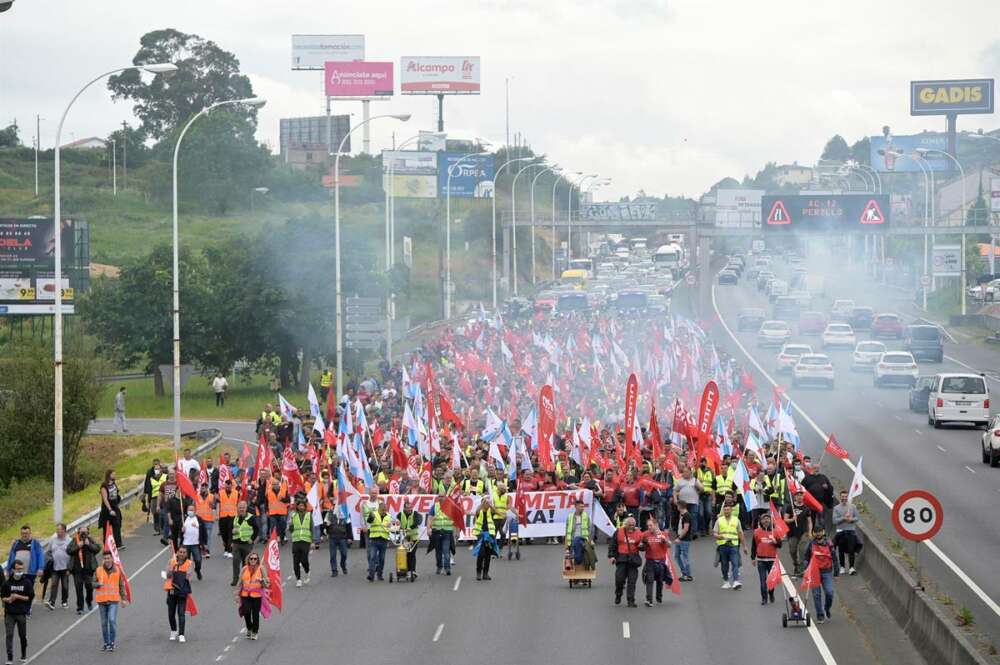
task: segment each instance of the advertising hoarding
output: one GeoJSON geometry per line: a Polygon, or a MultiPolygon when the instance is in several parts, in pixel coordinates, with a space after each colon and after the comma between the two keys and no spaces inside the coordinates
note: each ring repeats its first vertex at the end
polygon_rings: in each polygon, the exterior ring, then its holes
{"type": "Polygon", "coordinates": [[[326,62],[336,61],[345,62],[365,60],[365,35],[300,35],[292,35],[292,70],[323,70],[326,62]]]}
{"type": "Polygon", "coordinates": [[[461,153],[445,152],[440,154],[438,174],[439,196],[446,197],[449,189],[449,170],[454,167],[450,181],[450,197],[473,198],[491,198],[493,194],[494,158],[493,154],[487,154],[466,156],[461,153]]]}
{"type": "MultiPolygon", "coordinates": [[[[948,151],[948,134],[927,132],[919,134],[906,136],[870,136],[870,165],[877,171],[884,173],[919,173],[923,171],[918,161],[917,149],[925,150],[948,151]]],[[[952,168],[952,164],[947,156],[936,152],[923,154],[924,167],[936,172],[947,172],[952,168]]]]}
{"type": "Polygon", "coordinates": [[[579,219],[584,220],[607,221],[650,221],[656,219],[656,203],[629,203],[608,202],[604,203],[592,203],[579,207],[579,219]]]}
{"type": "Polygon", "coordinates": [[[400,78],[402,94],[480,94],[480,57],[450,57],[404,56],[401,60],[400,78]]]}
{"type": "Polygon", "coordinates": [[[769,233],[791,232],[862,233],[879,233],[888,227],[891,208],[888,194],[856,194],[773,195],[761,197],[762,228],[769,233]]]}
{"type": "MultiPolygon", "coordinates": [[[[54,246],[55,240],[53,219],[49,218],[0,218],[0,314],[41,314],[53,312],[54,308],[56,282],[54,278],[54,246]]],[[[65,314],[73,313],[72,303],[76,294],[70,283],[70,275],[77,269],[76,230],[72,220],[66,218],[62,225],[62,253],[64,273],[61,283],[65,314]]]]}
{"type": "Polygon", "coordinates": [[[932,248],[932,272],[935,277],[956,277],[961,275],[961,245],[934,245],[932,248]]]}
{"type": "Polygon", "coordinates": [[[325,67],[325,93],[327,97],[369,97],[392,96],[394,92],[393,63],[389,62],[326,62],[325,67]]]}
{"type": "Polygon", "coordinates": [[[383,180],[385,186],[397,197],[424,198],[436,198],[438,188],[438,153],[423,151],[391,151],[387,150],[382,152],[383,168],[386,176],[383,180]],[[390,181],[389,176],[390,168],[392,173],[390,181]]]}
{"type": "Polygon", "coordinates": [[[447,134],[443,132],[434,132],[423,130],[418,131],[418,140],[417,149],[421,151],[433,151],[431,152],[444,151],[447,149],[447,134]]]}
{"type": "Polygon", "coordinates": [[[910,115],[978,114],[992,114],[994,110],[994,79],[958,79],[956,80],[934,80],[914,81],[910,82],[910,115]]]}
{"type": "MultiPolygon", "coordinates": [[[[327,133],[329,127],[329,144],[334,152],[350,130],[350,115],[331,115],[328,122],[328,116],[316,116],[292,118],[282,118],[279,122],[279,142],[281,154],[285,154],[291,149],[306,147],[313,148],[318,146],[324,149],[328,146],[327,133]]],[[[350,137],[345,144],[345,153],[351,153],[350,137]]]]}
{"type": "Polygon", "coordinates": [[[716,193],[715,214],[715,226],[727,228],[748,228],[760,225],[761,198],[765,194],[764,190],[747,189],[717,189],[716,193]]]}

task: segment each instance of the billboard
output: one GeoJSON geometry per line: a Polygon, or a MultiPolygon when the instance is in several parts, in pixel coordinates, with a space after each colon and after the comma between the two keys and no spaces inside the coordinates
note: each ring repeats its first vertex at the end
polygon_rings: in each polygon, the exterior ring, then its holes
{"type": "Polygon", "coordinates": [[[606,221],[650,221],[656,219],[656,211],[657,205],[653,203],[628,203],[606,202],[604,203],[592,203],[580,206],[579,213],[579,219],[583,220],[606,221]]]}
{"type": "Polygon", "coordinates": [[[323,70],[326,62],[337,61],[341,62],[360,61],[365,60],[365,35],[292,35],[292,70],[323,70]]]}
{"type": "Polygon", "coordinates": [[[480,94],[480,57],[427,57],[402,57],[400,73],[402,94],[480,94]]]}
{"type": "Polygon", "coordinates": [[[979,114],[992,114],[994,110],[994,79],[959,79],[957,80],[936,80],[914,81],[910,82],[910,115],[979,114]]]}
{"type": "MultiPolygon", "coordinates": [[[[319,146],[324,150],[328,144],[334,152],[350,130],[350,115],[315,116],[294,118],[282,118],[279,122],[279,142],[281,154],[286,154],[290,149],[319,146]],[[328,128],[329,130],[329,145],[327,139],[328,128]]],[[[345,152],[351,152],[350,137],[345,144],[345,152]]]]}
{"type": "Polygon", "coordinates": [[[436,198],[438,189],[438,153],[425,151],[394,151],[384,150],[382,154],[383,166],[386,176],[383,180],[384,187],[388,187],[394,196],[417,198],[436,198]],[[390,168],[393,174],[389,177],[390,168]]]}
{"type": "MultiPolygon", "coordinates": [[[[0,218],[0,314],[40,314],[54,311],[55,292],[54,227],[52,218],[0,218]]],[[[72,304],[75,294],[70,282],[70,277],[77,269],[76,229],[72,220],[66,219],[62,225],[62,263],[65,271],[61,283],[65,314],[73,312],[72,304]]]]}
{"type": "Polygon", "coordinates": [[[956,277],[961,275],[961,245],[934,245],[932,249],[932,272],[935,277],[956,277]]]}
{"type": "MultiPolygon", "coordinates": [[[[927,132],[919,134],[906,136],[870,136],[870,165],[874,170],[885,173],[902,173],[923,172],[916,153],[917,149],[948,151],[948,134],[940,133],[927,132]]],[[[923,155],[925,169],[929,166],[932,171],[947,172],[952,168],[952,164],[947,156],[936,152],[923,155]]]]}
{"type": "Polygon", "coordinates": [[[471,155],[467,156],[462,153],[444,152],[440,154],[438,174],[439,196],[444,197],[448,196],[449,184],[449,170],[453,168],[450,181],[450,197],[473,198],[491,198],[493,194],[494,158],[492,154],[471,155]]]}
{"type": "Polygon", "coordinates": [[[727,228],[751,228],[760,224],[761,197],[765,194],[764,190],[748,189],[716,189],[715,216],[715,226],[727,228]]]}
{"type": "Polygon", "coordinates": [[[423,130],[418,131],[418,145],[417,149],[421,151],[433,151],[431,152],[444,151],[447,149],[447,134],[443,132],[434,132],[423,130]]]}
{"type": "Polygon", "coordinates": [[[326,62],[325,67],[325,93],[327,97],[369,97],[392,96],[394,92],[393,63],[389,62],[326,62]]]}
{"type": "Polygon", "coordinates": [[[767,232],[816,232],[835,233],[854,232],[867,233],[880,232],[888,227],[891,208],[888,194],[856,194],[773,195],[761,197],[761,209],[762,228],[767,232]]]}

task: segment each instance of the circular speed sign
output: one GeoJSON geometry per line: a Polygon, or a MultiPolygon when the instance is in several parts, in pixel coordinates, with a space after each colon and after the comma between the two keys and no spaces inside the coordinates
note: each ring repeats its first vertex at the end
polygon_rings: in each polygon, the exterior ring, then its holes
{"type": "Polygon", "coordinates": [[[943,510],[937,498],[929,492],[922,490],[910,490],[902,494],[895,502],[892,509],[892,521],[898,533],[903,537],[912,541],[923,541],[934,537],[941,528],[943,521],[943,510]]]}
{"type": "Polygon", "coordinates": [[[694,274],[693,273],[689,273],[686,277],[686,281],[687,285],[692,286],[696,285],[696,278],[694,274]]]}

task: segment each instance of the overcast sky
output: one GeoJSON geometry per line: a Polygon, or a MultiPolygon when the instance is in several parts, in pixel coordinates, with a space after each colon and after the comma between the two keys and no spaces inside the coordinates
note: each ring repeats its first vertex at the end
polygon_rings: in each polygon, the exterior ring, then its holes
{"type": "MultiPolygon", "coordinates": [[[[291,33],[365,33],[368,59],[396,61],[403,55],[481,55],[483,95],[445,99],[446,129],[452,137],[504,139],[504,79],[510,77],[510,125],[555,162],[570,168],[614,178],[603,197],[636,193],[699,195],[721,177],[753,174],[767,161],[813,163],[829,136],[839,132],[850,142],[890,124],[895,135],[944,127],[944,118],[908,116],[909,79],[994,77],[1000,67],[1000,3],[996,0],[895,0],[823,2],[796,0],[517,0],[319,1],[174,0],[167,2],[108,0],[16,0],[13,10],[0,15],[0,124],[16,117],[30,145],[35,113],[43,115],[42,146],[51,147],[59,114],[78,87],[102,71],[130,64],[142,34],[154,29],[173,28],[207,37],[237,55],[257,94],[269,100],[260,115],[259,138],[277,148],[278,118],[323,113],[321,73],[290,71],[291,33]]],[[[106,87],[96,86],[81,97],[67,122],[64,139],[106,135],[131,114],[129,103],[111,103],[106,87]]],[[[396,97],[372,108],[414,113],[410,123],[373,122],[373,150],[388,147],[393,129],[400,140],[434,126],[434,97],[396,97]]],[[[995,128],[994,116],[962,116],[958,129],[995,128]]],[[[334,109],[360,114],[360,103],[344,103],[334,109]]]]}

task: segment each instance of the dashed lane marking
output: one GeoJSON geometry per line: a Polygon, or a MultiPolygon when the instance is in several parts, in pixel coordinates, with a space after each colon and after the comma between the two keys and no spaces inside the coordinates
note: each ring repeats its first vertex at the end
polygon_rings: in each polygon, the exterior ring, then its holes
{"type": "Polygon", "coordinates": [[[966,464],[965,469],[967,470],[971,473],[975,474],[977,472],[966,464]]]}
{"type": "Polygon", "coordinates": [[[630,625],[628,621],[624,621],[622,624],[623,639],[630,639],[630,625]]]}
{"type": "Polygon", "coordinates": [[[938,450],[944,453],[948,451],[943,447],[939,445],[937,445],[938,450]]]}
{"type": "Polygon", "coordinates": [[[458,591],[462,578],[461,576],[458,576],[455,581],[454,585],[453,586],[453,591],[458,591]]]}
{"type": "Polygon", "coordinates": [[[437,642],[440,638],[444,628],[444,622],[438,625],[433,637],[432,642],[437,642]]]}

